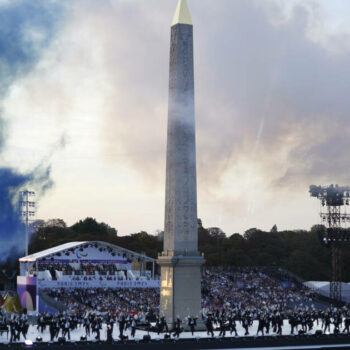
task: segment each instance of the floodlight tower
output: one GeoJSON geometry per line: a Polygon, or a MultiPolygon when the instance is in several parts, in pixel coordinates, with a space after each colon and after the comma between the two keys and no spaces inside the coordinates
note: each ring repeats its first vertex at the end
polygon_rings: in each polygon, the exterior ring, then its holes
{"type": "Polygon", "coordinates": [[[35,193],[34,191],[24,190],[19,193],[19,211],[23,222],[25,226],[25,253],[26,257],[28,255],[29,239],[29,232],[31,228],[30,227],[31,223],[35,221],[35,211],[36,207],[35,198],[35,193]]]}
{"type": "Polygon", "coordinates": [[[348,230],[344,230],[347,228],[350,221],[350,214],[347,214],[346,209],[350,201],[350,186],[344,186],[333,185],[327,186],[319,186],[311,185],[309,191],[310,195],[319,199],[321,203],[320,215],[322,223],[326,225],[327,229],[323,232],[320,233],[321,244],[332,249],[331,250],[332,262],[330,288],[330,298],[341,301],[342,297],[341,283],[342,281],[342,259],[341,248],[344,242],[349,242],[350,238],[348,230]]]}

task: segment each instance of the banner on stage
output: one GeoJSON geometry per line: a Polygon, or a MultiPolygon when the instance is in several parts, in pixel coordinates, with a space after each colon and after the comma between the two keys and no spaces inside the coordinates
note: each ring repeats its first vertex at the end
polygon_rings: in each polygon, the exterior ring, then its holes
{"type": "Polygon", "coordinates": [[[38,280],[38,288],[41,289],[64,288],[68,289],[81,288],[110,288],[114,289],[123,288],[139,288],[143,289],[152,288],[160,288],[160,280],[147,280],[143,281],[137,280],[92,280],[94,281],[84,280],[60,281],[55,280],[51,281],[47,280],[38,280]]]}

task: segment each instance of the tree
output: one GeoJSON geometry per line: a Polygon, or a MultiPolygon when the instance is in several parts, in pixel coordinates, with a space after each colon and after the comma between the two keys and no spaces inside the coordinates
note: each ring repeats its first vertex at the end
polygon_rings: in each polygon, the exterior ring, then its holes
{"type": "Polygon", "coordinates": [[[89,217],[82,221],[82,220],[72,226],[71,225],[71,229],[77,233],[87,233],[101,237],[102,236],[117,236],[117,230],[104,223],[99,223],[93,218],[89,217]]]}
{"type": "Polygon", "coordinates": [[[67,226],[64,220],[60,219],[50,219],[46,221],[44,225],[46,227],[57,227],[66,228],[67,226]]]}
{"type": "Polygon", "coordinates": [[[246,230],[243,237],[247,240],[251,239],[255,237],[260,233],[262,232],[262,231],[256,228],[253,228],[246,230]]]}
{"type": "Polygon", "coordinates": [[[270,232],[273,233],[277,233],[278,231],[277,225],[276,224],[271,228],[270,232]]]}

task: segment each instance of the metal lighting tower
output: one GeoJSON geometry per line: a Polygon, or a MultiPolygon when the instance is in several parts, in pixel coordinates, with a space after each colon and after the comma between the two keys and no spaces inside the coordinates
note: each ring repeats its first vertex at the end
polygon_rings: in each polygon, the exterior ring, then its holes
{"type": "Polygon", "coordinates": [[[344,242],[350,242],[350,237],[349,230],[346,230],[350,221],[350,214],[347,215],[346,208],[349,204],[350,198],[350,186],[345,186],[331,185],[326,187],[311,185],[309,191],[310,195],[319,199],[321,204],[320,216],[323,224],[325,224],[328,228],[324,231],[319,233],[321,244],[327,247],[331,248],[332,263],[330,287],[330,297],[336,300],[342,300],[342,294],[341,285],[342,279],[342,259],[341,248],[344,242]]]}
{"type": "Polygon", "coordinates": [[[19,209],[22,220],[25,226],[25,253],[26,257],[28,255],[29,239],[29,233],[31,228],[30,226],[33,221],[35,221],[35,210],[36,206],[35,199],[35,193],[34,191],[24,190],[19,193],[19,209]]]}

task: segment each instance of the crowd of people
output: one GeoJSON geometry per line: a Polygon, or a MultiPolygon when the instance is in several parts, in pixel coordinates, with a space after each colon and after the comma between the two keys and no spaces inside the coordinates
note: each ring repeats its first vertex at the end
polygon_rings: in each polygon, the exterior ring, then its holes
{"type": "Polygon", "coordinates": [[[59,288],[61,289],[44,289],[43,292],[56,301],[62,303],[65,309],[73,310],[78,313],[82,312],[95,310],[104,313],[109,312],[112,314],[122,311],[133,315],[138,314],[140,319],[144,319],[146,312],[152,311],[153,313],[157,313],[159,308],[159,289],[124,289],[92,288],[87,289],[83,288],[69,289],[59,288]]]}
{"type": "MultiPolygon", "coordinates": [[[[224,336],[302,334],[312,332],[316,329],[326,332],[343,333],[350,333],[350,310],[347,306],[337,307],[317,302],[312,291],[285,276],[280,279],[261,269],[211,269],[203,272],[202,281],[202,309],[199,315],[189,315],[183,320],[177,319],[172,326],[168,326],[164,316],[159,313],[160,289],[86,289],[82,288],[70,289],[47,289],[42,291],[62,306],[61,310],[67,310],[56,315],[42,314],[37,316],[37,331],[42,333],[48,330],[52,341],[62,337],[70,338],[72,333],[79,328],[87,339],[100,339],[102,330],[107,333],[104,339],[112,340],[114,328],[119,330],[118,336],[122,339],[129,328],[128,336],[135,337],[136,329],[140,328],[148,332],[165,333],[169,337],[177,337],[186,329],[194,333],[200,323],[204,325],[208,336],[224,336]]],[[[28,330],[28,319],[26,315],[10,316],[0,315],[0,330],[9,327],[11,341],[17,341],[21,335],[25,337],[28,330]]]]}
{"type": "MultiPolygon", "coordinates": [[[[204,271],[202,278],[202,307],[205,313],[225,310],[227,307],[248,310],[264,307],[273,310],[277,308],[283,313],[299,307],[315,307],[314,293],[309,289],[289,281],[282,282],[257,269],[237,269],[233,270],[213,269],[204,271]]],[[[159,289],[86,289],[82,288],[72,289],[44,289],[45,293],[71,310],[79,311],[89,309],[98,310],[102,312],[115,312],[121,310],[132,313],[145,312],[151,310],[156,314],[159,306],[159,289]]]]}
{"type": "Polygon", "coordinates": [[[261,269],[239,268],[225,270],[219,269],[206,270],[202,278],[202,307],[210,311],[221,310],[227,305],[236,307],[240,309],[247,309],[260,307],[263,305],[268,308],[273,308],[277,305],[283,312],[298,306],[312,305],[314,298],[313,292],[309,289],[303,286],[297,285],[293,282],[286,280],[282,282],[271,277],[265,273],[261,269]]]}
{"type": "MultiPolygon", "coordinates": [[[[177,318],[172,326],[168,325],[164,316],[155,315],[151,310],[143,313],[145,317],[141,318],[139,313],[134,314],[121,311],[114,313],[109,312],[103,313],[97,311],[83,312],[64,312],[54,315],[45,313],[38,315],[35,325],[38,337],[48,331],[50,341],[59,341],[63,338],[70,340],[75,331],[79,331],[82,340],[101,340],[104,331],[103,339],[110,342],[114,340],[113,333],[115,329],[119,339],[135,338],[137,331],[142,330],[143,334],[152,332],[170,338],[178,338],[185,329],[195,335],[199,322],[204,323],[208,337],[243,336],[255,335],[254,336],[274,334],[279,335],[300,335],[312,332],[315,327],[325,333],[341,334],[340,333],[350,334],[350,309],[346,307],[338,308],[330,307],[323,310],[309,309],[297,309],[285,313],[277,309],[241,310],[237,308],[230,308],[212,313],[202,314],[200,318],[188,316],[183,320],[177,318]],[[244,332],[237,333],[243,328],[244,332]]],[[[9,332],[9,341],[13,342],[26,339],[30,323],[27,315],[6,315],[0,314],[0,333],[5,331],[9,332]]]]}
{"type": "Polygon", "coordinates": [[[225,336],[227,332],[238,337],[237,328],[237,323],[240,323],[245,332],[245,336],[250,335],[254,320],[257,322],[256,335],[263,335],[273,334],[282,335],[282,331],[285,326],[289,325],[289,330],[291,335],[298,334],[305,334],[312,331],[316,325],[324,333],[331,332],[331,324],[333,334],[345,333],[350,334],[350,309],[345,306],[341,308],[330,307],[323,310],[319,310],[306,308],[300,308],[284,312],[277,308],[270,309],[266,307],[243,309],[234,308],[220,311],[218,310],[214,313],[209,312],[207,316],[203,317],[206,326],[208,335],[214,336],[214,328],[220,331],[219,336],[225,336]]]}
{"type": "Polygon", "coordinates": [[[74,263],[70,264],[64,263],[58,263],[51,262],[47,263],[38,263],[38,271],[60,271],[64,275],[76,275],[93,276],[97,274],[100,275],[114,275],[120,271],[115,264],[99,264],[86,262],[74,263]]]}

